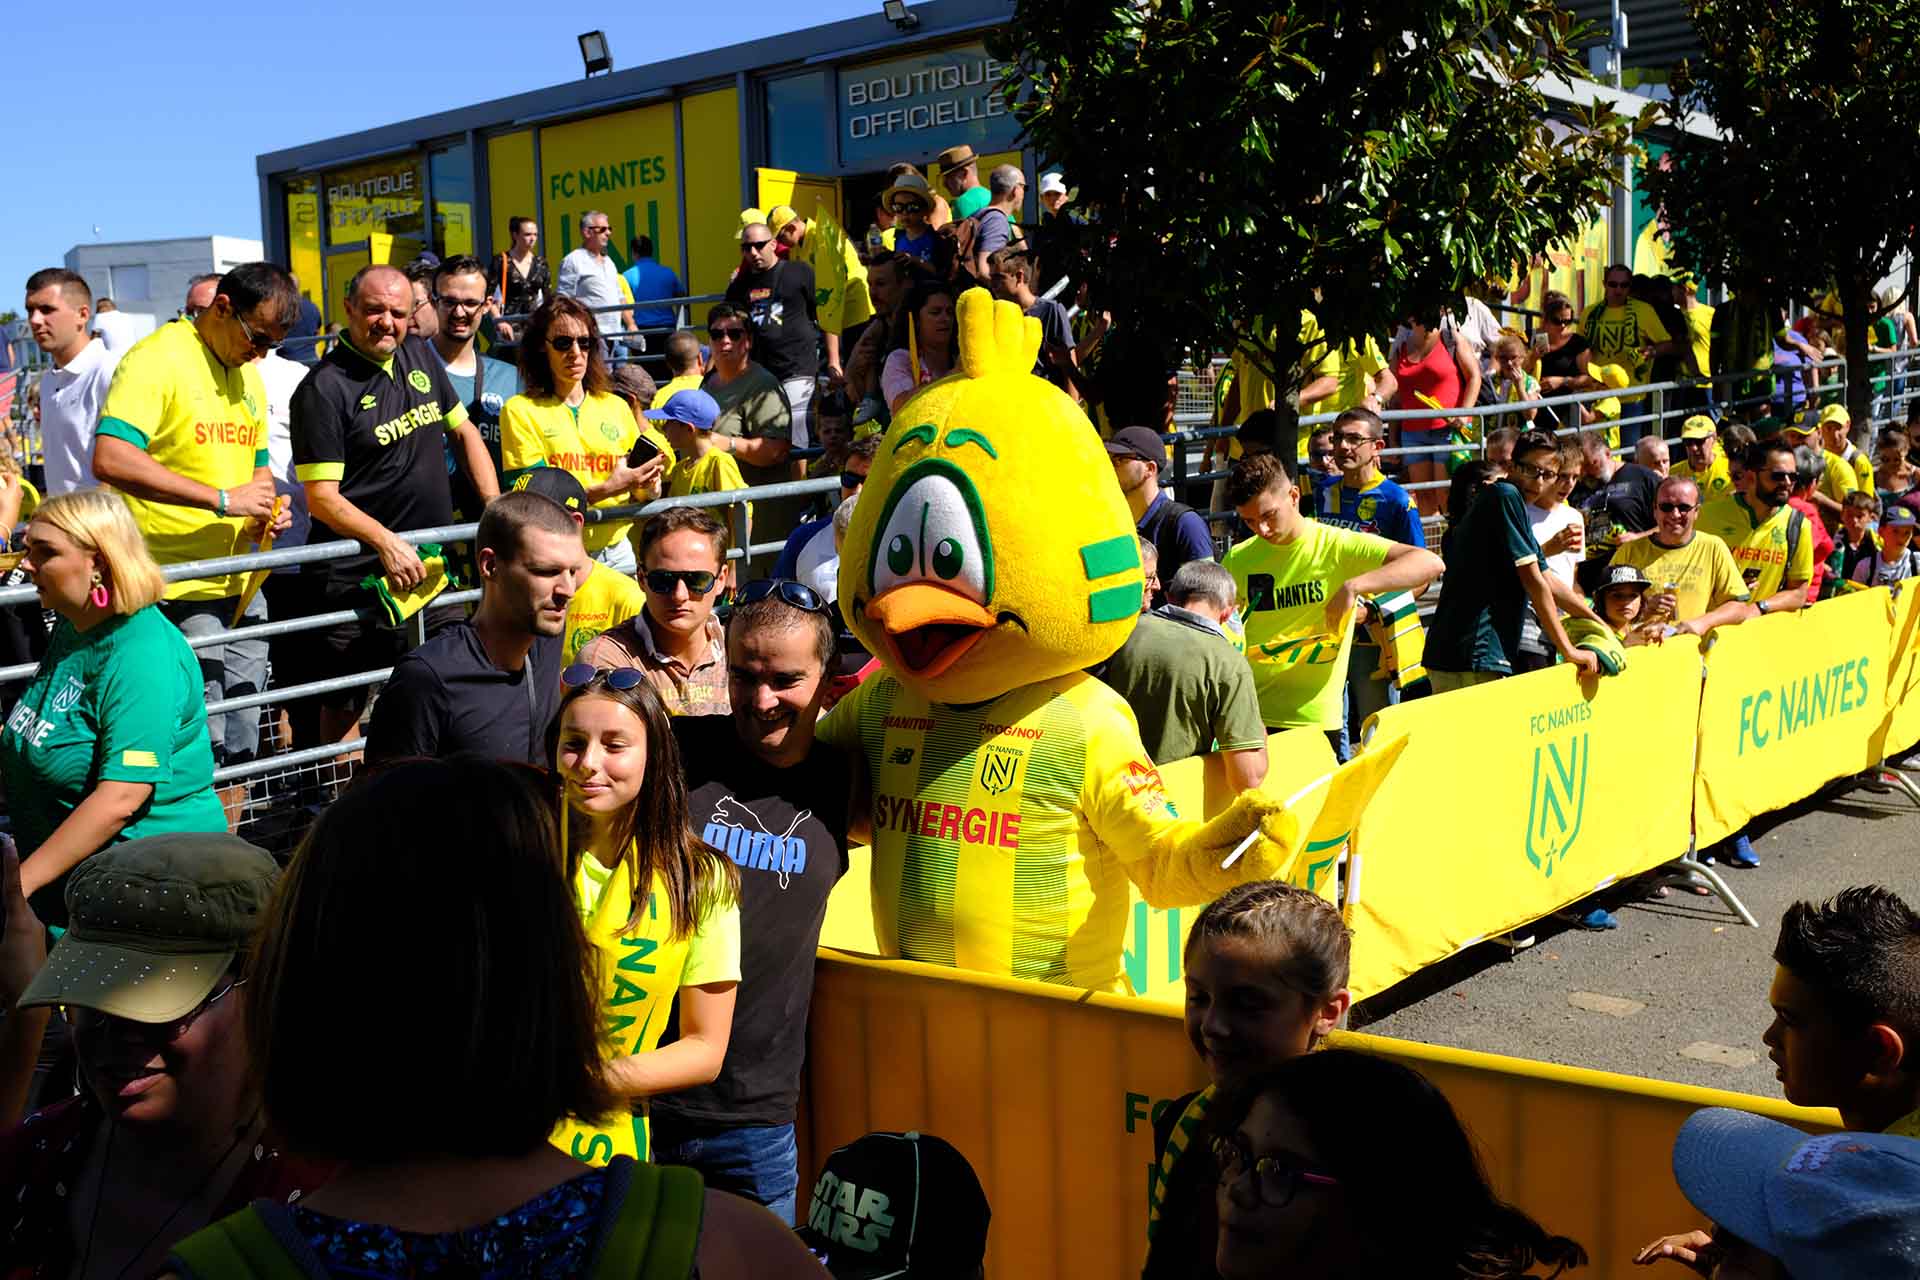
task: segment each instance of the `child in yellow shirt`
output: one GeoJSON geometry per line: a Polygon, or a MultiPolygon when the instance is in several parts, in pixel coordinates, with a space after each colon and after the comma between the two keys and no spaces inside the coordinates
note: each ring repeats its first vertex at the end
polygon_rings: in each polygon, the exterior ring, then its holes
{"type": "MultiPolygon", "coordinates": [[[[647,411],[644,416],[659,423],[679,460],[667,475],[666,496],[675,497],[748,488],[734,456],[716,446],[712,429],[720,413],[718,404],[709,393],[697,389],[675,392],[661,407],[647,411]]],[[[747,504],[750,521],[752,504],[747,504]]],[[[716,512],[724,520],[725,512],[716,512]]]]}

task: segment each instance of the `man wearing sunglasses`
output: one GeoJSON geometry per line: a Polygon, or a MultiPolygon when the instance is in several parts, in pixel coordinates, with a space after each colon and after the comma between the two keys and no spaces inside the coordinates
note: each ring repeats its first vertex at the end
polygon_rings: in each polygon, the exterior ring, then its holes
{"type": "MultiPolygon", "coordinates": [[[[755,223],[741,230],[741,267],[726,289],[725,302],[743,311],[752,324],[755,358],[783,387],[791,414],[793,447],[804,448],[809,446],[810,407],[820,367],[820,344],[815,271],[807,262],[778,258],[775,233],[766,223],[755,223]]],[[[838,362],[838,335],[828,353],[838,362]]]]}
{"type": "Polygon", "coordinates": [[[459,751],[475,751],[493,759],[539,764],[547,761],[546,730],[557,708],[562,654],[571,598],[588,575],[589,561],[582,540],[584,489],[576,478],[556,468],[538,468],[530,478],[556,495],[531,490],[536,482],[490,502],[480,518],[474,550],[483,595],[471,620],[453,623],[401,657],[376,704],[368,736],[367,759],[373,765],[413,757],[443,757],[459,751]],[[582,504],[568,509],[569,497],[582,504]]]}
{"type": "Polygon", "coordinates": [[[797,580],[755,581],[743,591],[727,626],[726,646],[730,715],[676,716],[673,725],[685,769],[691,820],[706,842],[735,861],[740,875],[741,977],[725,1063],[715,1081],[652,1101],[653,1158],[700,1169],[708,1185],[754,1198],[792,1225],[798,1184],[794,1125],[816,951],[829,896],[848,865],[846,854],[850,763],[844,752],[815,740],[815,725],[827,695],[836,641],[829,604],[797,580]]]}
{"type": "Polygon", "coordinates": [[[1692,477],[1670,476],[1658,488],[1655,501],[1656,525],[1650,536],[1622,544],[1612,555],[1610,565],[1638,568],[1652,584],[1643,606],[1643,618],[1660,617],[1688,634],[1702,637],[1717,626],[1740,622],[1748,616],[1748,593],[1732,554],[1721,537],[1695,529],[1700,509],[1699,489],[1692,477]]]}
{"type": "Polygon", "coordinates": [[[633,667],[642,670],[674,715],[720,715],[730,710],[724,631],[713,610],[731,580],[726,558],[729,541],[725,524],[702,508],[676,507],[650,518],[642,529],[638,550],[646,599],[644,612],[607,630],[580,651],[579,662],[597,668],[633,667]]]}
{"type": "Polygon", "coordinates": [[[632,312],[610,310],[627,300],[619,268],[611,256],[612,232],[609,216],[602,211],[590,210],[580,216],[582,247],[573,250],[562,259],[555,288],[557,293],[573,298],[595,313],[597,323],[603,335],[632,328],[632,312]]]}
{"type": "Polygon", "coordinates": [[[1789,504],[1800,473],[1795,450],[1778,437],[1756,443],[1749,452],[1743,491],[1707,504],[1699,514],[1698,529],[1724,539],[1738,565],[1758,614],[1797,610],[1807,603],[1807,587],[1813,578],[1814,544],[1807,517],[1789,504]]]}
{"type": "MultiPolygon", "coordinates": [[[[292,512],[277,500],[270,462],[268,396],[256,362],[284,338],[297,316],[297,293],[290,275],[272,263],[239,266],[222,277],[211,305],[195,321],[174,320],[133,346],[121,359],[104,402],[93,446],[93,472],[101,482],[121,491],[155,558],[163,565],[245,553],[271,523],[275,534],[289,526],[292,512]]],[[[161,610],[189,637],[228,630],[247,574],[182,580],[169,585],[161,610]]],[[[198,648],[209,703],[265,689],[269,648],[265,640],[243,640],[198,648]]],[[[251,759],[258,748],[259,712],[250,708],[208,719],[216,764],[236,764],[251,759]]],[[[267,601],[256,594],[242,621],[265,622],[267,601]]]]}

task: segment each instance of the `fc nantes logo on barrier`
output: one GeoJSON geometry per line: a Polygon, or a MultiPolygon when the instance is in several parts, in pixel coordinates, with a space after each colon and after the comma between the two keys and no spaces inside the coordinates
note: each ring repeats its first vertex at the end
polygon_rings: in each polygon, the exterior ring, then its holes
{"type": "Polygon", "coordinates": [[[1590,749],[1590,734],[1581,733],[1558,742],[1540,743],[1534,750],[1525,851],[1530,862],[1547,877],[1552,877],[1557,862],[1570,852],[1577,839],[1582,823],[1590,749]]]}

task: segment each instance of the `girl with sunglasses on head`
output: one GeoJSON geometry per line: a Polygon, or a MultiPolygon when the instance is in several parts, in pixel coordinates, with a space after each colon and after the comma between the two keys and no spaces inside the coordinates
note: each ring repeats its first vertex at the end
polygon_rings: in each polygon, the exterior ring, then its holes
{"type": "Polygon", "coordinates": [[[648,1098],[715,1080],[725,1057],[741,969],[737,869],[700,840],[691,826],[684,774],[666,707],[640,668],[576,665],[562,672],[563,698],[549,738],[559,784],[563,867],[595,954],[594,985],[603,1009],[604,1081],[631,1111],[608,1122],[567,1121],[555,1134],[555,1145],[589,1164],[603,1164],[617,1154],[649,1158],[648,1098]],[[678,1039],[662,1049],[658,1043],[677,1000],[678,1039]]]}
{"type": "MultiPolygon", "coordinates": [[[[665,475],[677,461],[673,449],[658,431],[640,426],[626,400],[613,391],[596,317],[571,297],[554,296],[529,317],[519,353],[522,393],[507,400],[501,415],[502,490],[510,489],[521,474],[541,466],[561,467],[579,479],[593,505],[605,507],[649,501],[660,496],[665,475]],[[652,458],[635,466],[635,442],[644,434],[654,447],[652,458]]],[[[632,519],[587,523],[583,535],[588,554],[617,571],[632,575],[638,565],[628,537],[632,519]]]]}
{"type": "Polygon", "coordinates": [[[1587,1262],[1586,1250],[1568,1237],[1553,1235],[1523,1212],[1499,1198],[1487,1178],[1473,1144],[1444,1095],[1418,1073],[1386,1058],[1335,1048],[1300,1057],[1225,1089],[1212,1112],[1208,1143],[1218,1171],[1216,1194],[1219,1229],[1211,1259],[1195,1259],[1203,1275],[1208,1261],[1224,1280],[1372,1280],[1508,1280],[1530,1275],[1555,1276],[1587,1262]],[[1382,1230],[1382,1211],[1392,1214],[1391,1229],[1382,1230]]]}

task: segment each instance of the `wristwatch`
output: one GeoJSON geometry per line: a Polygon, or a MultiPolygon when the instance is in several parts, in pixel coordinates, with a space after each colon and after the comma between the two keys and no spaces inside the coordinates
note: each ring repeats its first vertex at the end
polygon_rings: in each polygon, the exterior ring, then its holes
{"type": "Polygon", "coordinates": [[[1769,612],[1767,601],[1763,599],[1756,601],[1755,606],[1759,614],[1764,615],[1769,612]]]}

